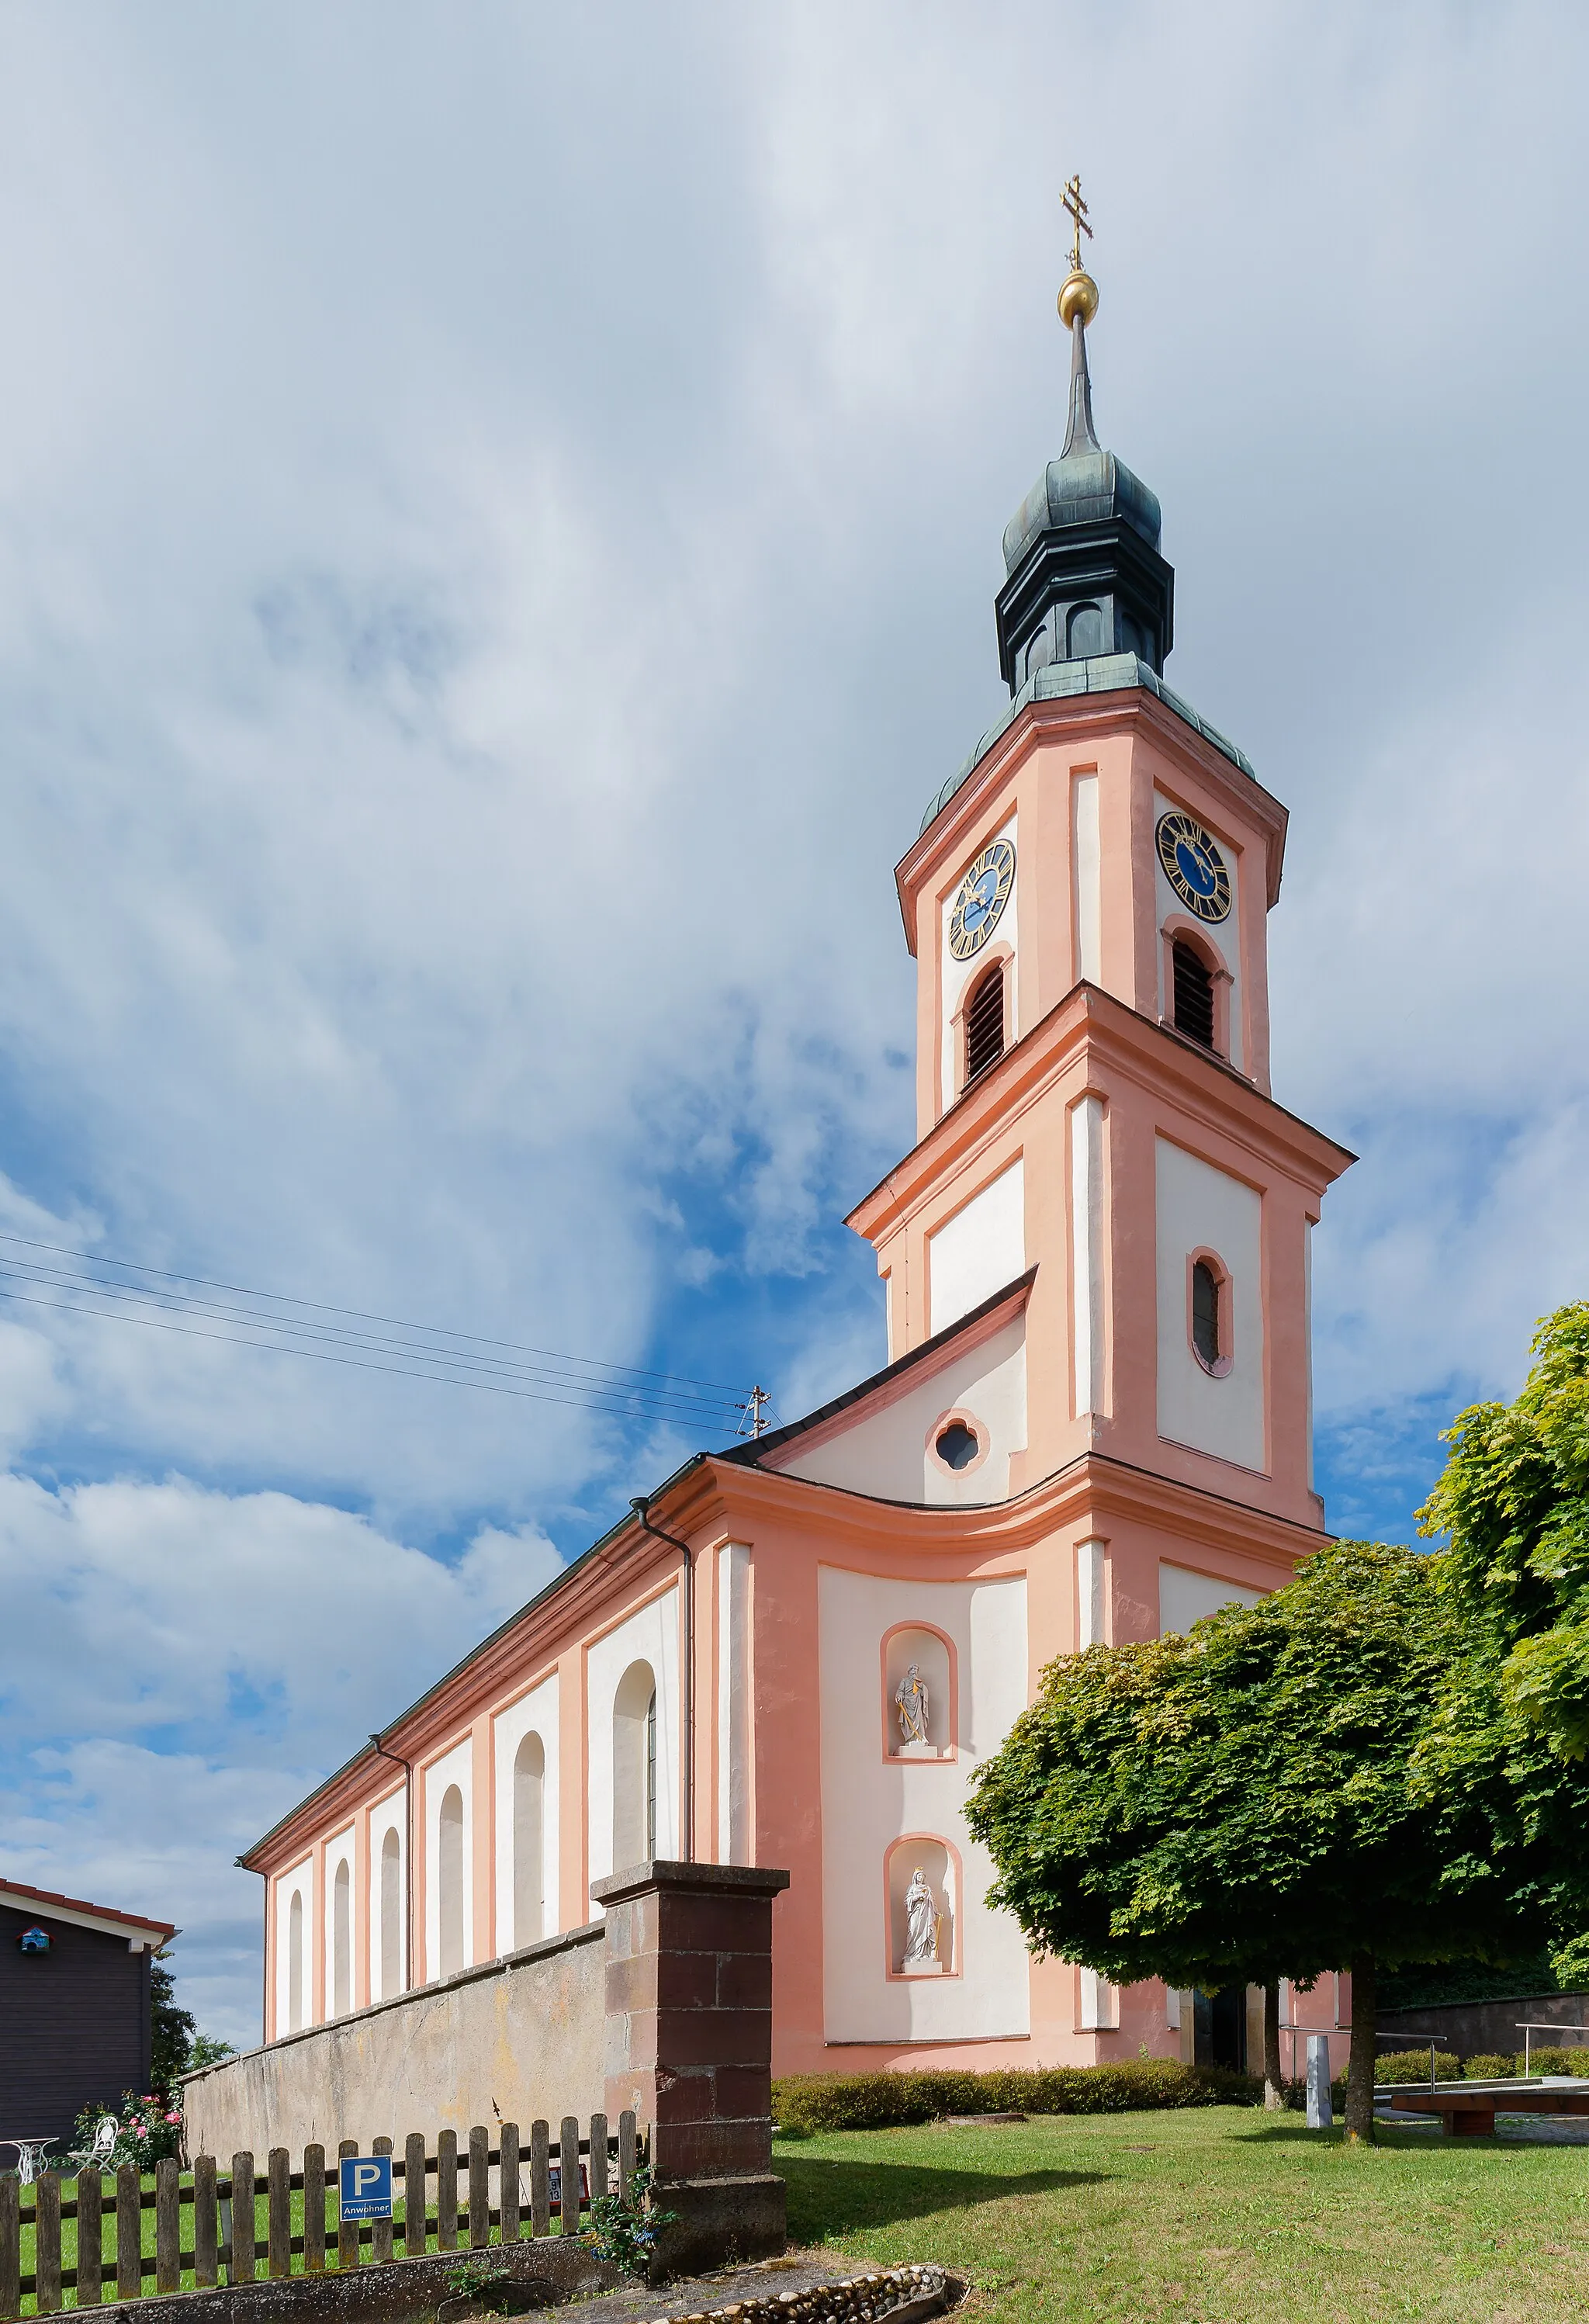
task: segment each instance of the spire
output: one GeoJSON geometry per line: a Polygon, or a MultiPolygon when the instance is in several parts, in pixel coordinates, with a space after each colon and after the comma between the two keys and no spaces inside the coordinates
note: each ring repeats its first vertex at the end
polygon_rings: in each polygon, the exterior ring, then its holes
{"type": "Polygon", "coordinates": [[[1090,380],[1086,344],[1086,325],[1079,305],[1072,318],[1072,363],[1067,424],[1060,458],[1068,458],[1074,453],[1101,453],[1102,447],[1095,435],[1092,413],[1090,380]]]}
{"type": "Polygon", "coordinates": [[[1061,201],[1072,218],[1074,230],[1069,272],[1058,295],[1058,312],[1072,337],[1072,364],[1067,425],[1060,457],[1103,451],[1095,433],[1091,405],[1091,392],[1085,330],[1098,310],[1098,286],[1082,264],[1081,236],[1094,237],[1077,173],[1065,187],[1061,201]]]}
{"type": "MultiPolygon", "coordinates": [[[[1082,264],[1082,238],[1093,235],[1077,176],[1064,188],[1063,201],[1075,226],[1068,272],[1058,296],[1058,318],[1072,339],[1069,399],[1062,452],[1044,470],[1003,533],[1006,580],[995,601],[1001,670],[1015,696],[1051,664],[1074,664],[1132,657],[1159,675],[1172,640],[1173,573],[1159,553],[1160,513],[1157,497],[1097,438],[1093,416],[1086,332],[1099,308],[1098,286],[1082,264]]],[[[1112,666],[1112,682],[1135,682],[1112,666]]]]}

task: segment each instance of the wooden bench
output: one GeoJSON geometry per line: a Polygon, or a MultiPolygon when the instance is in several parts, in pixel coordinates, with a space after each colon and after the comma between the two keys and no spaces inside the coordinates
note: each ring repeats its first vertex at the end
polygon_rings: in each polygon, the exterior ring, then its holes
{"type": "Polygon", "coordinates": [[[1376,2100],[1390,2100],[1397,2110],[1438,2115],[1448,2135],[1455,2136],[1494,2136],[1497,2112],[1589,2115],[1589,2080],[1555,2080],[1515,2078],[1505,2080],[1383,2086],[1376,2091],[1376,2100]]]}

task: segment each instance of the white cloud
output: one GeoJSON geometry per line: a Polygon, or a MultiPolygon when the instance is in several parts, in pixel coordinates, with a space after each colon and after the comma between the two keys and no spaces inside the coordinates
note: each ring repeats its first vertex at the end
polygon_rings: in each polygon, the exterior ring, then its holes
{"type": "MultiPolygon", "coordinates": [[[[0,1228],[363,1309],[716,1378],[769,1374],[784,1416],[883,1360],[870,1258],[828,1223],[910,1140],[911,982],[888,879],[921,807],[999,706],[990,611],[1002,523],[1058,442],[1065,355],[1052,317],[1062,178],[1079,166],[1095,206],[1101,431],[1160,494],[1179,586],[1173,682],[1244,744],[1295,816],[1274,941],[1277,1093],[1364,1150],[1319,1238],[1320,1409],[1393,1411],[1448,1381],[1513,1377],[1531,1315],[1584,1280],[1579,856],[1586,795],[1569,681],[1584,625],[1583,309],[1578,104],[1589,32],[1568,7],[1332,11],[910,7],[560,12],[480,0],[464,27],[397,1],[264,19],[176,0],[156,18],[31,4],[5,17],[0,290],[11,348],[0,439],[0,1228]]],[[[49,1886],[169,1878],[236,2014],[252,1990],[226,1866],[236,1845],[550,1570],[540,1527],[591,1526],[688,1449],[679,1434],[11,1305],[0,1315],[0,1555],[12,1780],[49,1886]],[[411,1545],[468,1538],[456,1566],[411,1545]]]]}

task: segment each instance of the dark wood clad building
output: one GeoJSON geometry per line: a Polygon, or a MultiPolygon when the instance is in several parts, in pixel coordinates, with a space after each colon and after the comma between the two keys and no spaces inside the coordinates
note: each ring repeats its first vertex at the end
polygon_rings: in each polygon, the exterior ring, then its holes
{"type": "Polygon", "coordinates": [[[0,1878],[0,2139],[52,2136],[66,2142],[83,2107],[105,2102],[118,2109],[123,2091],[147,2091],[151,2054],[151,1967],[153,1951],[177,1933],[171,1926],[0,1878]]]}

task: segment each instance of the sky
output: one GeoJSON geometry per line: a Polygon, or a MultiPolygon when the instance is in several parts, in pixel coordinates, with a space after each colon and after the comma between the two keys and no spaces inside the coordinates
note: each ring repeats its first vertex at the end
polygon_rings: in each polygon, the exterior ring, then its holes
{"type": "Polygon", "coordinates": [[[1178,592],[1169,682],[1244,749],[1292,815],[1283,893],[1270,920],[1275,1095],[1360,1153],[1315,1239],[1317,1456],[1332,1528],[1407,1541],[1455,1410],[1519,1385],[1535,1318],[1589,1287],[1584,878],[1589,807],[1577,675],[1585,616],[1582,129],[1589,20],[1571,6],[1162,5],[552,5],[346,0],[335,10],[21,0],[0,14],[0,1867],[10,1877],[179,1923],[178,1991],[212,2034],[257,2040],[259,1884],[235,1855],[702,1441],[687,1412],[647,1419],[239,1346],[233,1321],[162,1331],[82,1314],[74,1252],[296,1300],[621,1365],[771,1393],[789,1419],[884,1360],[874,1264],[841,1217],[911,1140],[911,979],[891,879],[931,795],[1000,709],[993,614],[1002,527],[1063,434],[1062,180],[1082,173],[1104,301],[1090,339],[1099,434],[1159,493],[1178,592]]]}

